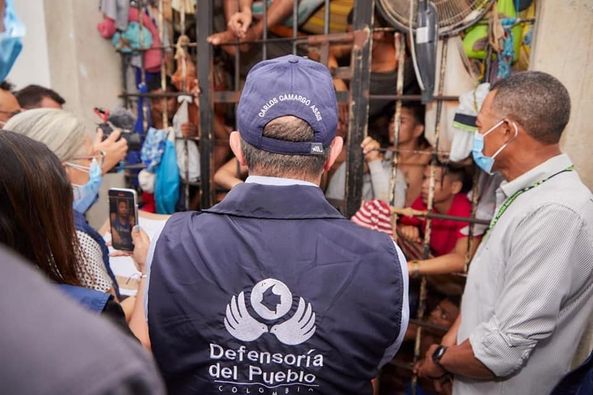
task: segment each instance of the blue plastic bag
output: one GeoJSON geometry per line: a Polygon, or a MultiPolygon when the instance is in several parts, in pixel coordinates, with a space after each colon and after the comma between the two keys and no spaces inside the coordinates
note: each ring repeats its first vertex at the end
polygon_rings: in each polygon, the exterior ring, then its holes
{"type": "Polygon", "coordinates": [[[167,139],[166,131],[155,129],[150,126],[141,150],[141,159],[145,166],[145,168],[148,172],[155,173],[155,171],[158,167],[163,156],[167,139]]]}
{"type": "Polygon", "coordinates": [[[179,197],[180,177],[177,162],[174,142],[167,138],[165,145],[163,156],[156,172],[155,189],[156,212],[160,214],[171,214],[175,212],[175,207],[179,197]]]}

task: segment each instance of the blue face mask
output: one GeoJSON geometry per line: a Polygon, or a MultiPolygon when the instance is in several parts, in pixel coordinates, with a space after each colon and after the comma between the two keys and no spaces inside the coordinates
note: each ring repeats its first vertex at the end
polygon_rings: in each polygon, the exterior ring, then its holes
{"type": "Polygon", "coordinates": [[[497,123],[483,134],[482,134],[477,131],[474,134],[472,153],[475,164],[488,174],[493,174],[492,169],[496,158],[504,148],[518,136],[518,129],[515,123],[513,123],[515,131],[515,135],[512,139],[505,143],[491,156],[486,156],[483,152],[485,136],[489,134],[506,121],[503,119],[497,123]]]}
{"type": "Polygon", "coordinates": [[[90,166],[90,167],[80,165],[68,162],[66,162],[66,165],[89,173],[89,181],[83,185],[77,185],[73,184],[73,189],[74,199],[73,206],[76,211],[83,214],[88,210],[97,199],[99,191],[101,186],[102,176],[101,168],[96,160],[94,158],[90,166]]]}
{"type": "Polygon", "coordinates": [[[12,0],[7,0],[5,4],[5,12],[4,23],[5,31],[0,34],[0,81],[4,81],[16,60],[22,49],[22,44],[21,40],[25,33],[25,29],[21,21],[17,18],[12,4],[12,0]]]}

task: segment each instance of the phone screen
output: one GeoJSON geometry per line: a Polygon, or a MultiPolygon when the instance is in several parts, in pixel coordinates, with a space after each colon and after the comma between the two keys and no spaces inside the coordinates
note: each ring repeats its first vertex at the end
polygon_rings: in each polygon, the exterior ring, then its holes
{"type": "Polygon", "coordinates": [[[131,234],[132,229],[137,223],[137,203],[136,192],[131,189],[121,189],[113,188],[109,190],[109,214],[113,248],[118,250],[133,251],[134,247],[131,234]]]}

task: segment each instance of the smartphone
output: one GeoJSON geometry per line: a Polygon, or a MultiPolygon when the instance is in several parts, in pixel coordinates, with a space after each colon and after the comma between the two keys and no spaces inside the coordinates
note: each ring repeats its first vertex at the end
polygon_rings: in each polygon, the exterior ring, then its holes
{"type": "Polygon", "coordinates": [[[109,212],[110,226],[112,238],[112,245],[115,250],[133,251],[134,247],[131,233],[133,227],[138,223],[137,198],[136,190],[130,189],[116,188],[112,188],[108,190],[109,202],[109,212]]]}

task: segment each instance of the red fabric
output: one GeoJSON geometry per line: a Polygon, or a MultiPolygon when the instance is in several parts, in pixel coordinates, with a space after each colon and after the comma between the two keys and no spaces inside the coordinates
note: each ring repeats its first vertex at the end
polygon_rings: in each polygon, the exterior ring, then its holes
{"type": "Polygon", "coordinates": [[[115,21],[112,19],[105,17],[104,16],[104,20],[97,25],[97,28],[101,36],[106,39],[111,39],[115,33],[116,31],[115,21]]]}
{"type": "MultiPolygon", "coordinates": [[[[454,248],[458,240],[466,236],[461,233],[461,229],[469,225],[469,223],[450,220],[437,219],[433,219],[431,232],[430,247],[434,256],[438,256],[450,253],[454,248]]],[[[471,217],[472,206],[466,195],[460,193],[455,196],[448,212],[443,214],[464,217],[471,217]]],[[[399,219],[399,224],[418,226],[422,235],[425,227],[425,219],[418,217],[408,217],[404,216],[399,219]]],[[[413,203],[411,208],[421,211],[426,211],[428,208],[419,196],[413,203]]],[[[439,213],[435,208],[434,212],[439,213]]]]}
{"type": "Polygon", "coordinates": [[[148,212],[152,213],[156,213],[156,206],[154,196],[154,194],[146,192],[142,192],[142,201],[143,203],[142,210],[148,212]]]}
{"type": "Polygon", "coordinates": [[[388,203],[375,199],[370,201],[365,202],[351,219],[355,223],[360,226],[386,233],[393,237],[391,221],[391,209],[388,203]]]}

